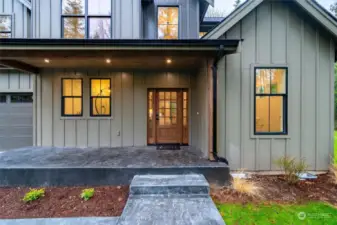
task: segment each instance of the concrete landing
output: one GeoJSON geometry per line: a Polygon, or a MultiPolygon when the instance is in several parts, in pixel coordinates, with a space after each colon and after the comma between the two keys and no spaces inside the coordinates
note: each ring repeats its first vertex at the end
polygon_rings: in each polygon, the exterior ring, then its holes
{"type": "Polygon", "coordinates": [[[130,190],[130,195],[125,208],[117,224],[118,225],[169,225],[223,225],[225,224],[220,214],[209,196],[209,186],[203,175],[190,174],[192,175],[156,175],[136,176],[131,183],[130,190]]]}
{"type": "Polygon", "coordinates": [[[81,218],[56,218],[50,219],[52,218],[40,219],[22,219],[0,220],[0,224],[3,225],[116,225],[116,223],[118,219],[118,217],[91,217],[83,218],[85,217],[81,218]]]}

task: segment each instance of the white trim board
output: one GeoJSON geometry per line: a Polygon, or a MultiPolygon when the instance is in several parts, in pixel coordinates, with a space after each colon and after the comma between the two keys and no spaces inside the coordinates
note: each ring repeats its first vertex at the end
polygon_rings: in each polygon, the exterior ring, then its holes
{"type": "MultiPolygon", "coordinates": [[[[218,39],[231,28],[246,16],[263,2],[266,0],[251,0],[246,2],[240,7],[236,10],[233,11],[230,15],[226,17],[226,19],[207,34],[202,38],[207,39],[218,39]]],[[[306,11],[336,37],[337,37],[337,23],[328,13],[323,10],[317,5],[318,3],[311,0],[291,0],[295,2],[306,11]]]]}

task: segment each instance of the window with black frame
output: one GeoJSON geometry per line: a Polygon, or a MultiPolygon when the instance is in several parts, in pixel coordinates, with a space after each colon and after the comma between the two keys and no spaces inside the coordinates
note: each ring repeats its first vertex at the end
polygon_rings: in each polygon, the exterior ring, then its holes
{"type": "Polygon", "coordinates": [[[10,15],[1,15],[0,13],[0,38],[11,38],[12,36],[12,16],[10,15]]]}
{"type": "Polygon", "coordinates": [[[86,38],[95,39],[107,39],[111,38],[111,0],[62,0],[62,32],[63,38],[76,39],[82,39],[86,38]]]}
{"type": "Polygon", "coordinates": [[[107,117],[111,116],[111,80],[109,79],[100,79],[92,78],[94,79],[90,79],[90,116],[95,117],[107,117]]]}
{"type": "Polygon", "coordinates": [[[287,68],[255,68],[255,101],[254,105],[255,111],[254,113],[255,117],[255,134],[261,135],[280,134],[287,134],[287,93],[288,89],[287,84],[287,68]]]}
{"type": "Polygon", "coordinates": [[[62,81],[62,116],[68,117],[81,116],[83,115],[83,83],[82,79],[78,78],[63,78],[62,81]]]}

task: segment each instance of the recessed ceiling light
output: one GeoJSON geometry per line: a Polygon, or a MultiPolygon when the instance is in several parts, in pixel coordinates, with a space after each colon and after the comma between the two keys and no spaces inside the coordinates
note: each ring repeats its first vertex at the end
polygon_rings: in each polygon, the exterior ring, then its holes
{"type": "Polygon", "coordinates": [[[172,62],[172,61],[169,57],[166,61],[167,64],[171,64],[172,62]]]}
{"type": "Polygon", "coordinates": [[[46,58],[44,60],[45,63],[50,63],[50,60],[46,58]]]}
{"type": "Polygon", "coordinates": [[[106,63],[111,63],[111,60],[110,59],[106,59],[106,63]]]}

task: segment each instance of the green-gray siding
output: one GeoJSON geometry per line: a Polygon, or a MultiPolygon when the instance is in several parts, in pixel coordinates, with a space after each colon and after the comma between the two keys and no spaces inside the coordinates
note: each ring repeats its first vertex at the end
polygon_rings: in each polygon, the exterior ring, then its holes
{"type": "Polygon", "coordinates": [[[223,38],[231,39],[240,38],[244,40],[237,54],[227,56],[222,63],[226,71],[218,73],[224,77],[219,77],[219,90],[225,90],[225,94],[220,94],[219,99],[224,98],[219,107],[224,109],[220,116],[220,135],[219,140],[224,140],[219,147],[220,154],[228,158],[231,169],[238,169],[242,168],[259,171],[279,169],[272,162],[283,155],[288,155],[305,158],[311,170],[327,170],[333,150],[333,119],[334,67],[335,47],[331,35],[315,22],[302,10],[294,4],[286,4],[281,2],[267,1],[259,6],[223,35],[223,38]],[[253,116],[254,98],[254,75],[252,71],[254,64],[269,65],[285,65],[289,67],[288,82],[289,86],[288,99],[288,125],[289,135],[285,137],[279,136],[253,136],[254,120],[253,116]]]}

